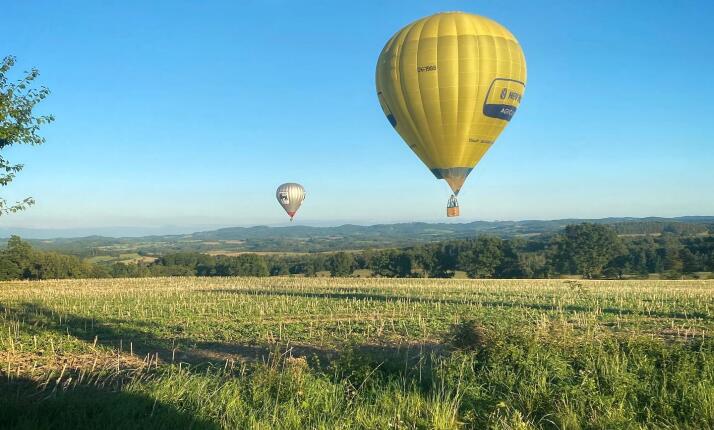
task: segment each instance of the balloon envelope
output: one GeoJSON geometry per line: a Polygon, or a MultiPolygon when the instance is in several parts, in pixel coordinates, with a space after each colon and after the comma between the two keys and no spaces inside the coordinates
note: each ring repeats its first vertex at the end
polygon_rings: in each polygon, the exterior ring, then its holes
{"type": "Polygon", "coordinates": [[[491,146],[516,112],[524,92],[526,80],[526,65],[524,55],[518,41],[506,28],[488,18],[461,12],[446,12],[420,19],[408,25],[398,32],[388,41],[380,55],[376,71],[376,84],[379,101],[388,120],[408,145],[438,179],[445,179],[457,195],[467,176],[491,146]]]}
{"type": "Polygon", "coordinates": [[[305,197],[305,191],[302,185],[295,183],[286,183],[279,186],[276,191],[276,197],[279,203],[288,214],[292,220],[295,214],[301,205],[305,197]]]}

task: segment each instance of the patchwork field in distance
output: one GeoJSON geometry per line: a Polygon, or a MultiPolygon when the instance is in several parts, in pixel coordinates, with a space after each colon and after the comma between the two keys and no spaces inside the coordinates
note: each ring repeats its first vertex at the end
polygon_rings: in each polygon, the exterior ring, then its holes
{"type": "Polygon", "coordinates": [[[296,278],[162,278],[0,282],[0,427],[19,428],[398,428],[713,428],[714,420],[714,281],[613,281],[296,278]]]}

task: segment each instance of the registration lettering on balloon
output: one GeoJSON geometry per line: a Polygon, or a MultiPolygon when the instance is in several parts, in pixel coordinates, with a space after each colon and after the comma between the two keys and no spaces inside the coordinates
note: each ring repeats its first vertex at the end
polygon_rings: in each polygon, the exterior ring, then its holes
{"type": "Polygon", "coordinates": [[[417,72],[421,73],[422,72],[436,71],[437,70],[437,66],[435,65],[429,65],[425,66],[418,66],[417,68],[417,72]]]}
{"type": "Polygon", "coordinates": [[[485,99],[483,109],[483,114],[489,117],[496,118],[508,121],[513,117],[520,103],[524,88],[524,83],[516,80],[500,78],[495,78],[490,86],[485,99]]]}
{"type": "Polygon", "coordinates": [[[469,137],[468,142],[471,143],[491,144],[493,143],[493,140],[490,140],[477,137],[469,137]]]}

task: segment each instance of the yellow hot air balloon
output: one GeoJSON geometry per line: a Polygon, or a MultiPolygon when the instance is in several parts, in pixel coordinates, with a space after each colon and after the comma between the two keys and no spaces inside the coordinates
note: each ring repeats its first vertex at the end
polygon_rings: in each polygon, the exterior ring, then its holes
{"type": "Polygon", "coordinates": [[[379,101],[389,121],[408,145],[438,179],[444,179],[453,191],[447,210],[447,216],[458,216],[458,205],[456,198],[466,178],[512,118],[520,103],[526,84],[526,63],[520,44],[508,30],[491,19],[463,12],[445,12],[420,19],[406,26],[390,39],[381,52],[376,68],[376,84],[379,101]]]}

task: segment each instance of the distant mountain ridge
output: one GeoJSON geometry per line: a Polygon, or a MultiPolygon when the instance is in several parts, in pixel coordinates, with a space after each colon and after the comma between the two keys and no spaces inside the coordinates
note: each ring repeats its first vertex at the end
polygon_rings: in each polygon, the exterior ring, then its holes
{"type": "Polygon", "coordinates": [[[619,217],[592,219],[529,220],[513,221],[477,221],[465,223],[428,223],[420,222],[370,225],[366,226],[350,224],[330,227],[319,227],[299,225],[280,227],[257,226],[251,227],[230,227],[185,234],[153,235],[138,237],[109,237],[96,235],[70,238],[29,239],[33,246],[44,249],[55,249],[84,254],[88,250],[119,251],[143,251],[147,253],[160,253],[182,251],[225,253],[242,252],[309,252],[406,246],[421,243],[472,237],[485,234],[507,237],[530,235],[554,234],[570,224],[589,222],[612,225],[619,234],[631,235],[667,233],[708,234],[714,232],[714,216],[684,216],[674,218],[652,217],[643,218],[619,217]]]}
{"type": "Polygon", "coordinates": [[[568,219],[552,220],[494,221],[476,221],[468,223],[427,223],[419,222],[409,223],[379,224],[364,226],[349,224],[332,227],[322,227],[300,226],[278,227],[257,226],[253,227],[230,227],[209,231],[192,233],[190,237],[205,239],[243,239],[277,237],[296,237],[308,235],[360,235],[407,234],[436,235],[448,232],[452,234],[482,232],[491,232],[501,235],[528,234],[552,232],[561,229],[570,224],[589,222],[614,225],[626,223],[657,223],[714,224],[714,216],[683,216],[685,217],[667,218],[653,217],[639,218],[568,219]]]}

